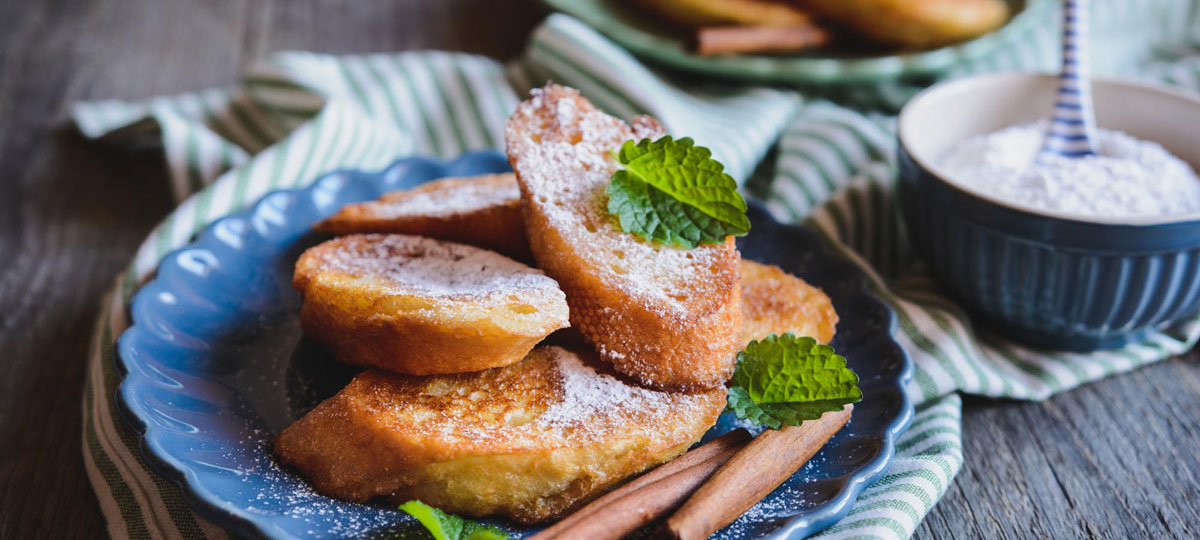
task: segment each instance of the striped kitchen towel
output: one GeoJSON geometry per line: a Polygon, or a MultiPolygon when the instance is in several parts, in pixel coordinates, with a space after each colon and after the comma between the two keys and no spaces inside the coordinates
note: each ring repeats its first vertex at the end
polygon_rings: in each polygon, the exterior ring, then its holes
{"type": "MultiPolygon", "coordinates": [[[[683,84],[649,68],[577,20],[554,14],[535,32],[525,55],[507,67],[485,57],[442,52],[418,52],[338,57],[298,52],[274,54],[232,87],[131,103],[110,101],[77,104],[71,115],[84,136],[113,144],[162,143],[178,208],[152,231],[105,301],[92,343],[84,402],[83,453],[88,473],[114,538],[224,538],[226,533],[189,511],[176,488],[147,469],[139,457],[137,438],[122,426],[112,403],[118,377],[112,366],[113,342],[126,326],[125,303],[166,252],[182,245],[205,224],[277,188],[300,186],[333,169],[378,169],[405,155],[428,154],[449,157],[471,149],[501,147],[501,126],[520,96],[549,79],[578,87],[602,108],[626,118],[643,112],[657,116],[673,132],[689,135],[710,148],[751,195],[765,200],[778,218],[806,222],[820,230],[845,254],[870,271],[876,290],[894,306],[900,322],[899,340],[917,364],[910,392],[918,407],[913,424],[898,442],[897,455],[887,476],[863,492],[850,515],[818,536],[907,538],[946,490],[962,464],[960,393],[1034,400],[1189,350],[1200,336],[1200,318],[1189,320],[1122,349],[1087,355],[1038,352],[976,331],[958,305],[943,297],[908,249],[892,196],[894,118],[779,89],[683,84]],[[757,166],[769,155],[770,166],[757,166]]],[[[1106,35],[1138,36],[1105,53],[1101,73],[1138,77],[1200,89],[1200,10],[1193,2],[1097,0],[1093,29],[1106,35]],[[1141,29],[1156,28],[1151,38],[1141,29]]],[[[949,76],[1004,69],[1050,69],[1057,65],[1056,30],[1051,20],[1017,45],[957,68],[949,76]]]]}

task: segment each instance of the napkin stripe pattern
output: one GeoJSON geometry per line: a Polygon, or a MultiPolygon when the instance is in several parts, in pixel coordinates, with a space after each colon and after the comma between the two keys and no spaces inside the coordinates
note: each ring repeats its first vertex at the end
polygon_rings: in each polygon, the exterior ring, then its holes
{"type": "MultiPolygon", "coordinates": [[[[892,468],[884,478],[863,492],[850,515],[818,536],[907,538],[946,490],[962,465],[960,393],[1033,400],[1188,350],[1200,335],[1200,320],[1187,321],[1123,349],[1094,355],[1050,354],[1026,349],[978,331],[912,259],[892,198],[894,118],[880,113],[866,113],[790,91],[685,83],[653,70],[574,19],[556,14],[535,32],[526,55],[506,68],[482,56],[426,52],[335,57],[308,53],[280,53],[252,70],[238,86],[131,103],[108,101],[77,104],[71,115],[82,134],[115,145],[162,144],[179,207],[151,233],[104,303],[94,336],[83,408],[84,462],[114,538],[226,538],[226,533],[188,510],[175,486],[145,468],[135,436],[123,427],[112,406],[118,378],[113,368],[112,343],[128,323],[125,311],[130,296],[166,253],[181,245],[208,222],[253,201],[269,190],[306,184],[327,171],[343,168],[379,169],[399,157],[420,153],[450,157],[468,149],[500,147],[503,122],[521,95],[549,80],[576,86],[603,108],[625,117],[645,113],[657,115],[672,132],[690,135],[721,159],[735,178],[750,178],[745,191],[766,201],[779,219],[806,221],[827,236],[835,247],[869,271],[877,291],[895,307],[901,327],[897,337],[918,365],[910,393],[919,404],[912,427],[900,439],[892,468]],[[754,170],[775,143],[772,166],[754,170]]],[[[1152,47],[1158,43],[1139,42],[1114,56],[1120,60],[1101,72],[1137,75],[1191,88],[1200,88],[1200,56],[1196,49],[1152,47]]],[[[1174,22],[1161,38],[1200,43],[1200,9],[1157,0],[1098,2],[1093,26],[1102,29],[1149,20],[1174,22]]],[[[1056,65],[1055,28],[1047,26],[1017,45],[956,69],[950,77],[982,71],[1056,65]]],[[[875,88],[901,101],[912,87],[875,88]]]]}

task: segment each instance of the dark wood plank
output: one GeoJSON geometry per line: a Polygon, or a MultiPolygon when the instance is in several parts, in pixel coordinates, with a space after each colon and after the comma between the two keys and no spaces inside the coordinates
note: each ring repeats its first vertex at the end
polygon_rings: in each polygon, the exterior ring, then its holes
{"type": "Polygon", "coordinates": [[[153,224],[171,209],[162,159],[153,151],[131,154],[91,145],[60,126],[67,104],[87,98],[138,98],[232,83],[245,66],[267,52],[291,48],[339,52],[441,47],[509,55],[519,50],[526,34],[543,14],[534,4],[516,3],[510,7],[487,1],[326,2],[97,0],[18,1],[0,2],[0,203],[0,341],[7,368],[0,387],[0,538],[87,538],[104,536],[104,523],[86,479],[80,455],[80,401],[87,344],[99,297],[153,224]],[[480,15],[464,22],[463,12],[480,15]]]}
{"type": "Polygon", "coordinates": [[[87,343],[99,296],[154,221],[170,210],[170,200],[161,180],[165,167],[155,152],[132,159],[85,144],[59,125],[65,103],[88,96],[149,95],[216,82],[235,73],[229,51],[215,47],[191,65],[162,62],[145,45],[145,39],[163,43],[156,53],[178,58],[186,44],[179,39],[201,40],[206,29],[202,24],[174,33],[161,27],[169,14],[149,7],[153,2],[57,2],[7,2],[0,23],[5,54],[0,71],[0,204],[0,311],[0,350],[5,351],[7,373],[0,380],[0,456],[5,456],[0,474],[0,535],[6,538],[81,538],[103,536],[104,524],[87,483],[80,455],[80,400],[87,343]],[[121,20],[136,21],[145,16],[137,26],[118,24],[121,20]]]}
{"type": "Polygon", "coordinates": [[[965,465],[947,494],[917,531],[918,538],[1024,538],[1028,537],[1169,538],[1200,538],[1200,400],[1200,355],[1194,352],[1137,371],[1090,384],[1039,403],[1024,403],[968,398],[964,418],[965,465]]]}
{"type": "MultiPolygon", "coordinates": [[[[517,53],[543,12],[535,3],[462,0],[381,2],[233,0],[158,2],[151,0],[0,1],[0,253],[0,345],[7,367],[0,389],[0,538],[74,538],[103,536],[103,521],[86,481],[80,457],[80,395],[85,351],[98,298],[152,225],[171,209],[163,161],[153,151],[131,154],[94,146],[57,127],[67,103],[86,98],[137,98],[231,83],[248,64],[274,50],[301,49],[338,53],[433,48],[464,50],[504,58],[517,53]]],[[[965,420],[966,464],[950,491],[916,533],[919,538],[1200,537],[1200,355],[1194,353],[1143,370],[1097,383],[1037,404],[968,399],[965,420]]]]}
{"type": "Polygon", "coordinates": [[[451,2],[410,0],[395,2],[375,2],[369,9],[362,5],[352,9],[342,0],[320,0],[313,2],[273,2],[267,8],[269,39],[258,53],[289,49],[315,50],[331,53],[353,53],[421,49],[438,49],[462,51],[502,58],[514,57],[522,49],[530,31],[545,14],[541,7],[529,1],[501,1],[459,0],[451,2]]]}

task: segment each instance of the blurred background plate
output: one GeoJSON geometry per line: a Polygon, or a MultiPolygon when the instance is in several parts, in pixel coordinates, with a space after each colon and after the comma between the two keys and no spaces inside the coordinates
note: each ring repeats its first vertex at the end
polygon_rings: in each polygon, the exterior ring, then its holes
{"type": "Polygon", "coordinates": [[[784,55],[735,55],[704,57],[688,51],[689,32],[672,26],[646,13],[632,0],[543,0],[550,7],[577,18],[596,29],[638,56],[663,66],[683,71],[753,82],[800,84],[866,83],[912,77],[926,77],[936,75],[960,63],[977,58],[1028,37],[1038,22],[1052,16],[1053,0],[1007,0],[1013,15],[1003,27],[977,38],[954,45],[929,50],[897,53],[877,52],[842,52],[834,50],[815,50],[811,53],[784,55]]]}
{"type": "MultiPolygon", "coordinates": [[[[163,258],[155,278],[137,292],[131,305],[133,323],[118,340],[117,371],[123,376],[118,393],[118,407],[128,426],[140,435],[143,458],[154,470],[176,484],[193,510],[241,537],[284,539],[315,538],[428,538],[414,520],[387,504],[354,504],[315,494],[302,478],[278,466],[271,455],[273,435],[347,384],[357,370],[334,360],[323,348],[304,339],[297,321],[302,297],[290,286],[295,261],[304,250],[326,238],[311,231],[311,225],[348,203],[374,199],[386,191],[409,188],[436,178],[510,171],[505,155],[490,151],[470,153],[446,162],[423,158],[402,159],[381,172],[348,171],[329,174],[305,188],[271,192],[249,208],[215,221],[191,243],[163,258]]],[[[860,375],[864,399],[855,407],[851,421],[796,475],[715,538],[732,539],[800,537],[828,526],[848,512],[860,491],[885,473],[893,456],[895,439],[908,426],[913,410],[904,390],[913,370],[909,359],[893,338],[896,322],[891,309],[869,291],[871,282],[856,265],[830,251],[824,239],[810,229],[774,222],[760,204],[751,204],[752,232],[738,244],[745,257],[776,264],[826,290],[841,318],[833,344],[860,375]]],[[[735,420],[725,414],[706,438],[731,430],[735,420]]],[[[525,536],[536,530],[501,521],[495,523],[525,536]]]]}

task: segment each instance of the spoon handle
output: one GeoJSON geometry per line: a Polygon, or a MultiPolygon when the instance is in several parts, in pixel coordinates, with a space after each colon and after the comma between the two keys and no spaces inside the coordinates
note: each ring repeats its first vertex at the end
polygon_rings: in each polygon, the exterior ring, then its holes
{"type": "Polygon", "coordinates": [[[1095,127],[1089,71],[1088,36],[1089,0],[1063,0],[1063,15],[1062,62],[1053,117],[1038,160],[1045,161],[1048,156],[1060,156],[1070,158],[1077,158],[1096,154],[1095,127]]]}

